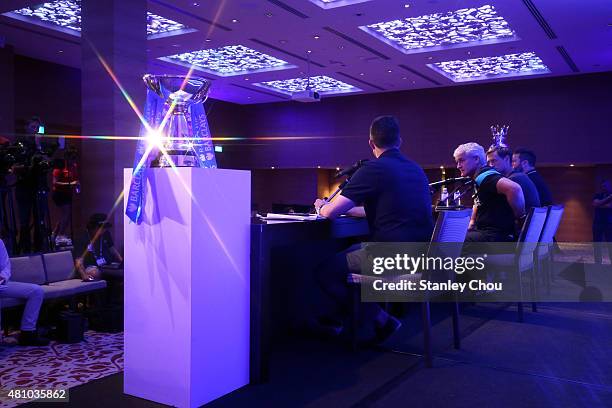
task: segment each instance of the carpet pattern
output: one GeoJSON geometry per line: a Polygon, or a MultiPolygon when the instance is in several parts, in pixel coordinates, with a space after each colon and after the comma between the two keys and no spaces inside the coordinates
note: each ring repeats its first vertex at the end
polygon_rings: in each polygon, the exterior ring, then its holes
{"type": "Polygon", "coordinates": [[[87,331],[85,335],[85,341],[75,344],[62,344],[53,341],[49,347],[19,347],[11,345],[0,345],[0,408],[10,408],[25,402],[27,400],[12,400],[6,396],[10,389],[65,389],[123,371],[123,333],[110,334],[87,331]]]}

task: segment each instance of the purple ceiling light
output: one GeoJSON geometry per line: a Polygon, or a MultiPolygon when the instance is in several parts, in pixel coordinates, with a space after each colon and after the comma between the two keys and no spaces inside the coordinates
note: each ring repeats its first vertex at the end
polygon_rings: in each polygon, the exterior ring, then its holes
{"type": "MultiPolygon", "coordinates": [[[[27,7],[2,14],[8,17],[60,31],[73,35],[80,36],[81,28],[81,0],[55,0],[31,7],[27,7]]],[[[159,38],[162,37],[196,31],[180,23],[152,13],[147,12],[147,34],[149,39],[159,38]]]]}
{"type": "Polygon", "coordinates": [[[298,78],[283,80],[270,81],[252,84],[253,85],[288,95],[303,91],[308,88],[318,92],[322,95],[328,95],[349,93],[362,91],[361,89],[354,86],[327,76],[315,76],[308,78],[298,78]]]}
{"type": "Polygon", "coordinates": [[[480,45],[517,40],[518,38],[505,19],[498,15],[494,7],[489,5],[485,5],[477,8],[469,8],[443,13],[438,13],[384,22],[358,27],[378,39],[407,54],[425,52],[444,49],[480,45]]]}
{"type": "Polygon", "coordinates": [[[338,7],[347,6],[354,4],[366,2],[372,0],[309,0],[313,3],[320,7],[325,9],[329,9],[338,7]]]}
{"type": "Polygon", "coordinates": [[[194,67],[199,70],[223,77],[273,71],[294,68],[296,67],[285,61],[257,51],[242,45],[233,45],[218,48],[201,50],[172,55],[158,58],[161,60],[188,67],[194,67]]]}
{"type": "Polygon", "coordinates": [[[454,82],[464,82],[509,77],[543,74],[551,72],[541,59],[533,52],[522,52],[524,53],[511,54],[499,56],[440,62],[426,65],[430,68],[450,79],[454,82]]]}

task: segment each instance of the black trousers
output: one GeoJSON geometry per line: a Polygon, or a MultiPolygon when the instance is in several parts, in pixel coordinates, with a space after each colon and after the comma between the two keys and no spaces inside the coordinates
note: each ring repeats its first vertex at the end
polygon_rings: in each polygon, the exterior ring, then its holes
{"type": "MultiPolygon", "coordinates": [[[[352,299],[347,278],[350,273],[360,273],[360,270],[352,270],[349,266],[347,256],[356,251],[361,250],[362,244],[356,244],[343,251],[336,254],[332,257],[321,264],[316,272],[316,277],[317,283],[322,292],[331,300],[332,310],[324,314],[337,320],[344,321],[351,311],[351,305],[352,299]]],[[[365,324],[372,323],[378,314],[382,309],[377,303],[360,302],[360,321],[365,324]]]]}
{"type": "Polygon", "coordinates": [[[604,223],[593,224],[593,235],[594,257],[595,263],[601,264],[603,256],[602,255],[602,248],[607,247],[608,249],[608,254],[612,262],[612,224],[604,223]]]}

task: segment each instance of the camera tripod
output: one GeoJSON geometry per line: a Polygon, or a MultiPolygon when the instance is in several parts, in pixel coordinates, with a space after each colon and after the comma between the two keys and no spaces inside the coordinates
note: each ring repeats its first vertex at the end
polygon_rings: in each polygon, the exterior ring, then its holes
{"type": "Polygon", "coordinates": [[[16,235],[16,222],[13,199],[13,191],[11,187],[5,186],[0,186],[0,234],[2,235],[7,251],[10,255],[14,255],[17,246],[16,235]]]}

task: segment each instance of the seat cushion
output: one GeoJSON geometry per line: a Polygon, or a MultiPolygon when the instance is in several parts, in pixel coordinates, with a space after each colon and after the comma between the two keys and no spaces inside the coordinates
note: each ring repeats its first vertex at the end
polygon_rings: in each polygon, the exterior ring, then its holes
{"type": "Polygon", "coordinates": [[[61,281],[51,283],[47,286],[51,288],[50,291],[56,291],[60,290],[66,294],[61,296],[70,296],[94,291],[106,288],[106,281],[102,280],[96,281],[85,282],[79,279],[71,279],[67,280],[61,281]]]}
{"type": "Polygon", "coordinates": [[[25,299],[16,298],[4,297],[0,299],[0,308],[7,308],[25,304],[25,299]]]}
{"type": "Polygon", "coordinates": [[[43,255],[46,273],[47,282],[51,283],[71,279],[75,277],[75,267],[71,251],[60,251],[62,252],[47,253],[43,255]]]}
{"type": "Polygon", "coordinates": [[[11,281],[36,284],[42,284],[46,283],[46,279],[45,272],[41,255],[33,255],[31,256],[26,256],[10,258],[11,272],[11,281]]]}

